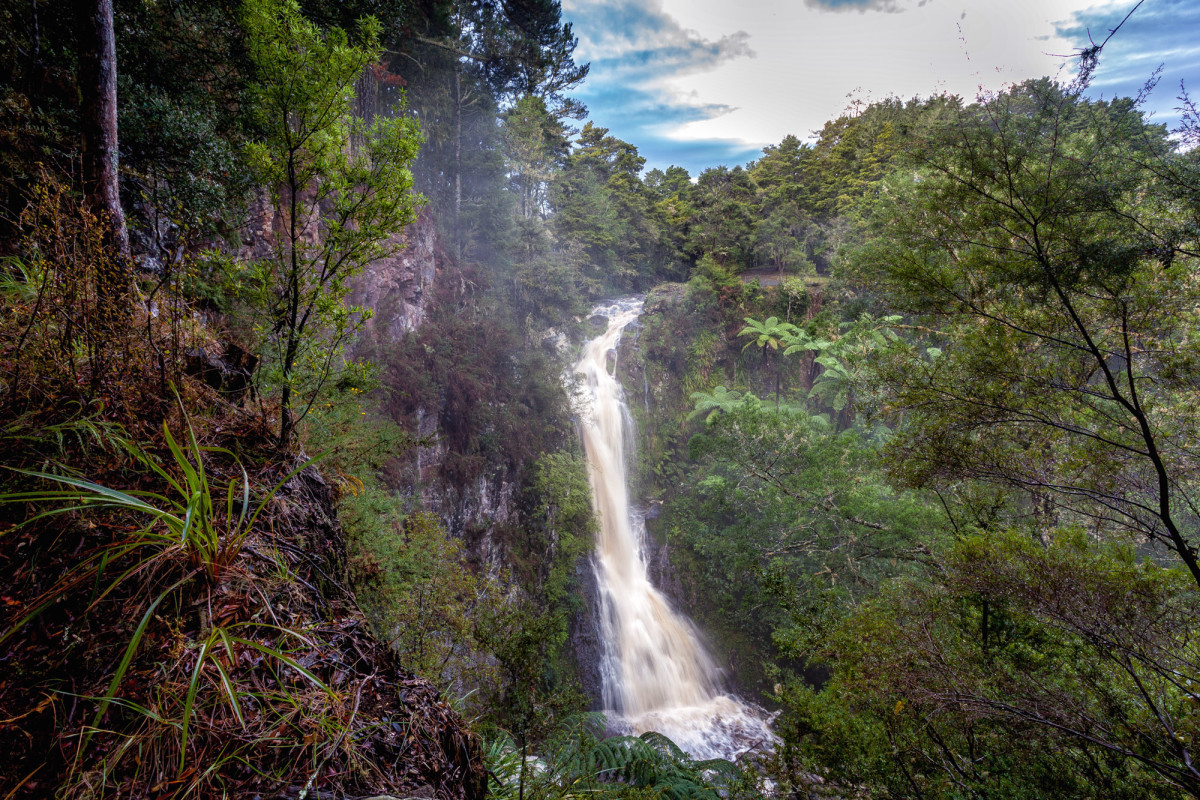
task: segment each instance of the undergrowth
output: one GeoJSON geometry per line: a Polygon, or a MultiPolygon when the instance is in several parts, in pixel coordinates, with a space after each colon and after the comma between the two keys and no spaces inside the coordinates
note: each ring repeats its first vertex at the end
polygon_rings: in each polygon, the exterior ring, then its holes
{"type": "MultiPolygon", "coordinates": [[[[195,797],[428,791],[446,799],[482,797],[484,786],[478,743],[433,686],[405,671],[387,645],[374,637],[346,586],[344,540],[334,499],[357,488],[343,448],[335,448],[329,484],[304,456],[281,452],[268,434],[264,409],[223,394],[188,375],[188,353],[216,346],[219,334],[193,310],[183,262],[143,275],[106,250],[102,226],[63,185],[46,178],[31,198],[17,255],[0,265],[0,648],[0,797],[195,797]]],[[[362,438],[361,410],[348,419],[352,386],[338,414],[327,418],[335,439],[362,438]]]]}
{"type": "Polygon", "coordinates": [[[567,717],[548,737],[535,758],[526,754],[505,730],[496,730],[489,738],[485,755],[489,768],[489,794],[497,800],[523,800],[528,797],[543,800],[560,800],[580,796],[624,798],[662,798],[666,800],[718,800],[722,798],[761,797],[760,788],[736,763],[723,759],[693,759],[665,735],[650,731],[639,735],[605,735],[604,715],[593,713],[567,717]]]}
{"type": "MultiPolygon", "coordinates": [[[[39,687],[52,693],[39,714],[57,717],[49,759],[30,767],[29,789],[39,789],[37,770],[62,771],[59,796],[203,796],[258,787],[353,785],[403,787],[413,779],[386,774],[372,755],[401,746],[395,726],[410,723],[395,693],[396,673],[379,672],[391,657],[368,635],[345,601],[330,601],[311,587],[336,570],[312,536],[313,520],[288,519],[277,502],[283,493],[295,504],[314,478],[305,461],[268,484],[252,478],[224,449],[201,447],[190,427],[185,448],[165,429],[170,458],[158,465],[148,453],[121,440],[117,446],[134,454],[127,471],[163,485],[163,490],[116,490],[87,479],[52,473],[18,472],[23,479],[65,487],[7,493],[0,502],[30,511],[3,534],[14,552],[3,560],[11,590],[0,645],[19,649],[13,661],[34,681],[6,682],[0,697],[7,712],[39,687]],[[44,589],[44,559],[68,567],[44,589]],[[224,466],[205,462],[225,455],[224,466]]],[[[48,754],[16,748],[26,765],[48,754]]],[[[424,735],[437,742],[441,730],[424,735]]]]}

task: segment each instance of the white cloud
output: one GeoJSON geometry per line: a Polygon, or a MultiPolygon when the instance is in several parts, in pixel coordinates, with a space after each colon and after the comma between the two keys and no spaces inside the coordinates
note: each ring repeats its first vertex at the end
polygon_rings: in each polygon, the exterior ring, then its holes
{"type": "MultiPolygon", "coordinates": [[[[593,62],[593,72],[582,92],[598,124],[612,128],[615,135],[653,152],[650,164],[661,167],[678,156],[695,172],[702,158],[740,158],[791,133],[805,138],[847,108],[852,100],[868,101],[894,95],[906,99],[944,91],[968,97],[1032,77],[1072,74],[1075,48],[1086,43],[1086,25],[1099,42],[1136,0],[671,0],[564,0],[564,11],[581,39],[579,58],[593,62]]],[[[1140,8],[1106,50],[1093,91],[1130,93],[1161,61],[1168,61],[1165,79],[1177,90],[1179,78],[1200,70],[1195,41],[1200,40],[1200,15],[1185,12],[1196,0],[1157,0],[1140,8]],[[1182,76],[1171,72],[1173,56],[1185,65],[1182,76]]]]}
{"type": "Polygon", "coordinates": [[[726,31],[709,38],[687,27],[663,11],[661,0],[565,0],[564,10],[581,42],[575,58],[592,63],[591,76],[579,93],[590,106],[598,124],[619,126],[619,134],[639,145],[646,135],[657,138],[674,134],[685,121],[711,119],[733,111],[730,105],[709,102],[698,90],[681,89],[674,83],[687,77],[708,73],[732,61],[754,58],[755,54],[749,44],[749,34],[740,30],[726,31]]]}
{"type": "Polygon", "coordinates": [[[576,57],[585,60],[618,61],[629,59],[634,66],[644,57],[667,56],[675,60],[671,67],[686,67],[688,56],[696,60],[698,66],[710,66],[721,61],[754,55],[748,44],[748,34],[741,30],[724,31],[711,39],[683,26],[676,18],[663,12],[662,0],[565,0],[564,9],[570,19],[576,21],[575,32],[581,41],[576,57]]]}
{"type": "Polygon", "coordinates": [[[672,132],[680,140],[731,138],[754,144],[774,143],[790,133],[804,137],[844,110],[852,98],[875,99],[893,95],[906,98],[943,91],[973,96],[979,88],[994,88],[1029,77],[1052,74],[1070,64],[1053,53],[1072,53],[1072,43],[1057,34],[1055,25],[1095,2],[1084,0],[940,0],[904,3],[901,13],[836,13],[798,2],[728,2],[724,0],[665,0],[663,11],[708,36],[736,27],[746,31],[759,57],[752,61],[731,61],[703,75],[671,77],[667,85],[682,93],[694,92],[710,103],[737,106],[737,110],[717,118],[688,122],[672,132]]]}

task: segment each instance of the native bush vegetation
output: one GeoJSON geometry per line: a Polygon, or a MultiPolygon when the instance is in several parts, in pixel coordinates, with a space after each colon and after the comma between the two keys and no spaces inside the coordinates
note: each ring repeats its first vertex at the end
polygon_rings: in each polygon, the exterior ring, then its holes
{"type": "MultiPolygon", "coordinates": [[[[202,796],[301,791],[408,789],[427,784],[453,796],[482,796],[479,746],[431,685],[402,671],[397,654],[371,635],[346,585],[342,530],[334,514],[334,492],[311,463],[272,433],[268,415],[279,412],[263,383],[254,325],[264,299],[246,290],[254,267],[211,237],[237,218],[241,183],[226,172],[244,169],[245,141],[266,142],[244,84],[231,95],[192,94],[194,113],[130,135],[129,185],[138,187],[133,263],[113,245],[110,219],[70,182],[74,123],[72,106],[13,106],[28,124],[42,124],[43,166],[26,161],[7,188],[5,257],[0,267],[0,389],[5,397],[0,439],[0,536],[4,541],[0,637],[9,671],[0,692],[4,765],[0,781],[7,796],[202,796]],[[186,149],[189,130],[202,140],[179,161],[153,147],[159,135],[186,149]],[[203,114],[223,102],[238,124],[203,114]],[[422,755],[403,753],[415,741],[422,755]]],[[[320,425],[303,432],[308,446],[333,446],[334,491],[361,488],[348,464],[369,465],[368,448],[346,446],[367,430],[358,396],[370,381],[366,370],[344,372],[322,397],[320,425]]],[[[219,19],[185,4],[176,18],[158,16],[121,45],[164,48],[177,22],[242,38],[241,4],[219,19]]],[[[170,73],[156,90],[141,84],[145,73],[124,73],[130,123],[178,106],[187,80],[170,73]]],[[[410,217],[366,218],[358,206],[331,217],[360,237],[358,255],[367,258],[410,217]]],[[[384,170],[394,207],[412,209],[413,198],[397,164],[364,146],[369,158],[340,176],[343,191],[372,168],[384,170]]],[[[303,26],[293,5],[258,6],[256,36],[270,38],[290,21],[320,42],[344,42],[344,35],[303,26]]],[[[34,21],[45,55],[72,53],[72,14],[53,10],[34,21]]],[[[215,93],[249,76],[249,63],[228,53],[223,70],[204,86],[215,93]]],[[[412,123],[395,124],[389,142],[410,160],[416,145],[412,123]]],[[[360,50],[338,76],[344,97],[372,53],[360,50]]],[[[332,127],[350,135],[351,116],[345,103],[333,109],[332,127]]],[[[318,297],[322,313],[346,315],[339,296],[318,297]]],[[[333,54],[314,46],[309,71],[318,74],[333,54]]],[[[28,90],[26,73],[5,91],[10,98],[28,90]]],[[[277,63],[266,80],[288,80],[277,63]]],[[[386,429],[398,450],[409,440],[386,429]]]]}
{"type": "Polygon", "coordinates": [[[706,798],[788,794],[837,797],[1168,798],[1200,795],[1197,767],[1196,314],[1198,120],[1189,99],[1175,140],[1129,100],[1090,101],[1081,88],[1041,79],[978,98],[889,99],[849,110],[806,141],[790,135],[746,165],[655,169],[569,95],[588,73],[558,2],[114,1],[117,196],[96,203],[88,64],[97,63],[75,5],[37,1],[0,9],[0,589],[0,796],[434,795],[440,798],[596,796],[706,798]],[[646,292],[645,315],[626,333],[616,364],[640,431],[635,492],[646,506],[652,556],[675,600],[703,624],[736,689],[778,710],[776,751],[743,762],[695,761],[659,735],[613,736],[587,707],[573,650],[595,521],[568,397],[569,368],[600,297],[646,292]],[[368,278],[392,292],[377,317],[346,302],[368,278]],[[121,205],[130,228],[128,255],[116,236],[121,205]]]}
{"type": "MultiPolygon", "coordinates": [[[[673,546],[687,601],[710,626],[743,681],[783,708],[773,774],[796,792],[831,784],[882,796],[1173,797],[1194,795],[1191,615],[1196,584],[1190,372],[1194,204],[1180,177],[1194,171],[1195,154],[1178,149],[1128,101],[1091,102],[1076,88],[1036,80],[967,104],[948,98],[908,107],[887,103],[845,124],[844,148],[883,118],[858,175],[831,197],[815,182],[806,201],[841,220],[832,283],[757,288],[732,278],[718,253],[651,313],[627,369],[654,397],[643,477],[665,502],[654,529],[673,546]]],[[[725,242],[725,264],[737,262],[741,239],[712,230],[725,242]]]]}
{"type": "Polygon", "coordinates": [[[501,798],[541,797],[560,798],[581,791],[617,797],[664,797],[680,800],[691,798],[708,800],[723,796],[743,796],[754,787],[737,765],[724,759],[693,760],[669,739],[652,731],[638,736],[604,736],[604,720],[599,714],[568,717],[553,731],[542,748],[541,763],[535,768],[523,767],[520,752],[511,739],[501,732],[491,739],[486,756],[492,767],[490,788],[493,796],[501,798]]]}
{"type": "Polygon", "coordinates": [[[344,348],[364,310],[347,306],[348,281],[374,261],[399,249],[398,232],[414,220],[419,198],[414,195],[411,168],[421,138],[416,120],[402,116],[365,121],[351,113],[355,85],[366,68],[380,58],[379,22],[365,17],[358,42],[352,45],[340,28],[325,33],[302,16],[296,3],[249,3],[245,10],[249,53],[259,79],[250,85],[253,115],[265,135],[247,144],[247,159],[257,181],[267,187],[279,230],[271,256],[260,263],[261,272],[254,275],[269,322],[260,332],[268,358],[264,371],[271,387],[279,385],[280,441],[286,447],[298,425],[322,397],[326,384],[336,381],[346,359],[344,348]]]}

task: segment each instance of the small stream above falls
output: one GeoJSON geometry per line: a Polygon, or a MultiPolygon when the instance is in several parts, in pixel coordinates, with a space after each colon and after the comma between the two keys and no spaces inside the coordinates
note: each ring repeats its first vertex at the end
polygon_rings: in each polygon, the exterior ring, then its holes
{"type": "Polygon", "coordinates": [[[595,308],[593,315],[608,318],[607,330],[587,343],[574,370],[586,379],[582,392],[582,435],[598,528],[594,565],[598,587],[603,658],[600,671],[604,707],[613,727],[639,733],[652,730],[665,734],[695,758],[733,758],[751,748],[769,746],[774,741],[767,713],[723,691],[721,675],[694,627],[649,580],[644,550],[646,533],[643,514],[630,501],[628,470],[633,458],[634,427],[620,383],[615,378],[615,351],[623,332],[642,312],[642,299],[625,299],[595,308]]]}

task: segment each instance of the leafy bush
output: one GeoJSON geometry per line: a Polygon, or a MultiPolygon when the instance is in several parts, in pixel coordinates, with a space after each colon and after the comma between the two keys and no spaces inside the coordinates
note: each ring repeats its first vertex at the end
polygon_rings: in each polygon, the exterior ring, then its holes
{"type": "Polygon", "coordinates": [[[327,385],[344,367],[343,349],[365,316],[363,310],[345,306],[349,279],[374,261],[403,247],[396,237],[404,226],[414,221],[421,198],[414,193],[411,166],[422,138],[417,120],[403,115],[366,121],[353,114],[354,87],[365,69],[381,56],[380,23],[369,16],[360,21],[360,41],[352,44],[345,32],[336,27],[325,33],[302,16],[295,0],[253,0],[245,4],[248,49],[259,79],[251,86],[252,111],[262,127],[263,137],[247,145],[247,157],[256,178],[266,187],[280,226],[270,257],[264,259],[261,303],[269,319],[259,328],[268,357],[265,372],[269,389],[280,391],[280,444],[288,446],[297,426],[321,398],[327,385]]]}
{"type": "Polygon", "coordinates": [[[381,638],[390,644],[407,668],[441,685],[472,686],[490,679],[490,671],[476,652],[480,644],[475,640],[476,610],[480,605],[499,603],[495,589],[472,573],[465,560],[461,542],[450,537],[430,513],[416,512],[403,516],[396,510],[396,501],[377,489],[371,489],[346,501],[352,546],[352,573],[381,638]]]}
{"type": "Polygon", "coordinates": [[[493,797],[503,800],[528,797],[549,800],[571,797],[583,793],[599,797],[626,797],[665,798],[669,800],[711,800],[738,796],[749,788],[748,777],[733,763],[723,759],[694,760],[668,738],[656,732],[646,732],[639,736],[623,735],[604,737],[605,721],[601,714],[567,717],[550,735],[534,757],[522,758],[522,752],[507,733],[500,729],[491,738],[485,755],[491,775],[489,787],[493,797]]]}
{"type": "Polygon", "coordinates": [[[830,683],[819,692],[793,685],[785,694],[788,707],[780,728],[799,765],[828,767],[840,782],[938,798],[961,797],[963,792],[1006,798],[1060,797],[1173,798],[1198,791],[1189,763],[1200,725],[1195,686],[1200,685],[1193,620],[1196,596],[1186,573],[1141,559],[1128,547],[1092,542],[1079,531],[1060,531],[1046,547],[1022,534],[967,537],[950,548],[944,572],[924,580],[897,581],[838,626],[821,653],[833,670],[830,683]]]}

